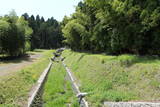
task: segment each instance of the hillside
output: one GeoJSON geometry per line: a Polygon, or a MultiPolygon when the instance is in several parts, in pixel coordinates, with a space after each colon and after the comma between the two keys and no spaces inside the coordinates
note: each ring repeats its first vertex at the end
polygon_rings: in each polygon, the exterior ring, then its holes
{"type": "Polygon", "coordinates": [[[61,56],[65,57],[65,62],[79,80],[80,84],[81,91],[84,92],[88,92],[87,100],[91,103],[91,107],[99,106],[105,101],[156,101],[160,100],[160,60],[159,58],[143,56],[143,57],[132,55],[131,55],[109,56],[104,54],[94,54],[86,53],[74,52],[69,50],[65,50],[61,56]]]}

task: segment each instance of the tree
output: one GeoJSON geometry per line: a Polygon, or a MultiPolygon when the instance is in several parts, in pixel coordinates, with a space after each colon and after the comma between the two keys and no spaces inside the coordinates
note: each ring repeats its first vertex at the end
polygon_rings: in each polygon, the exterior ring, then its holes
{"type": "Polygon", "coordinates": [[[3,53],[4,53],[4,46],[3,39],[4,41],[6,37],[4,36],[8,35],[8,31],[10,30],[10,26],[9,23],[1,19],[0,22],[0,52],[3,53]]]}
{"type": "Polygon", "coordinates": [[[25,20],[29,20],[29,16],[28,13],[25,13],[21,16],[23,16],[25,20]]]}
{"type": "Polygon", "coordinates": [[[7,15],[0,20],[0,50],[5,54],[7,54],[11,56],[17,56],[21,55],[25,53],[25,44],[27,41],[27,40],[32,32],[32,29],[28,27],[28,23],[25,21],[23,17],[20,17],[20,18],[13,12],[8,15],[7,15]]]}
{"type": "Polygon", "coordinates": [[[114,54],[133,53],[142,55],[147,54],[160,54],[159,48],[160,48],[159,40],[160,40],[159,32],[160,22],[160,4],[159,0],[149,1],[151,0],[85,0],[79,3],[76,8],[76,12],[72,14],[71,18],[64,17],[62,24],[63,34],[66,39],[65,41],[69,44],[71,48],[82,49],[99,52],[105,52],[114,54]],[[78,30],[76,29],[81,29],[83,33],[78,30]]]}
{"type": "Polygon", "coordinates": [[[31,46],[31,50],[34,50],[36,48],[45,48],[43,49],[57,48],[62,46],[62,41],[63,39],[60,26],[60,23],[52,17],[48,19],[47,20],[46,22],[42,16],[41,19],[39,15],[36,16],[36,20],[35,18],[32,14],[31,17],[29,17],[27,21],[28,21],[29,25],[33,30],[33,33],[30,38],[31,46]]]}

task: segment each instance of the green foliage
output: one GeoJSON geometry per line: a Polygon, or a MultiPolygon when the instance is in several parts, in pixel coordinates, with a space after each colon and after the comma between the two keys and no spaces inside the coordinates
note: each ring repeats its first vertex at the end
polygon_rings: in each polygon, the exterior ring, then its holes
{"type": "Polygon", "coordinates": [[[7,54],[11,56],[18,56],[25,53],[25,45],[28,39],[32,32],[32,30],[33,29],[29,28],[28,23],[22,18],[24,17],[19,18],[16,16],[15,15],[17,14],[13,11],[8,15],[10,16],[6,16],[0,19],[0,49],[1,53],[7,54]]]}
{"type": "Polygon", "coordinates": [[[31,50],[31,45],[30,41],[27,41],[25,44],[25,50],[26,52],[31,50]]]}
{"type": "Polygon", "coordinates": [[[10,28],[10,26],[8,22],[1,20],[0,21],[0,52],[3,52],[3,46],[2,48],[3,44],[2,43],[3,37],[5,37],[5,35],[8,35],[8,32],[10,28]]]}
{"type": "Polygon", "coordinates": [[[63,30],[63,32],[65,36],[66,39],[67,37],[67,41],[66,41],[72,48],[73,46],[73,49],[81,48],[83,46],[80,46],[84,44],[80,42],[82,42],[84,38],[83,37],[87,36],[87,32],[85,31],[85,27],[79,23],[75,20],[70,21],[68,24],[67,24],[63,30]]]}
{"type": "MultiPolygon", "coordinates": [[[[22,15],[26,21],[28,21],[29,26],[33,29],[33,31],[32,35],[31,35],[29,40],[31,44],[31,50],[33,50],[37,48],[49,49],[53,48],[57,48],[62,46],[62,41],[63,39],[60,26],[59,22],[52,17],[50,18],[49,18],[46,22],[42,16],[41,18],[38,14],[36,17],[36,18],[32,15],[30,16],[26,13],[22,15]]],[[[31,32],[29,29],[27,33],[30,33],[31,32]]]]}
{"type": "Polygon", "coordinates": [[[85,1],[79,3],[77,7],[76,11],[67,22],[65,21],[63,29],[64,36],[66,40],[70,47],[75,48],[81,50],[83,49],[92,51],[101,52],[105,52],[115,54],[129,53],[140,54],[144,55],[145,54],[160,54],[159,50],[160,46],[159,42],[158,42],[160,39],[159,35],[160,29],[159,31],[160,23],[160,10],[159,1],[157,0],[152,1],[148,0],[144,1],[132,0],[100,0],[102,1],[96,0],[83,0],[85,1]],[[81,33],[81,37],[76,35],[78,34],[76,33],[70,33],[74,31],[73,30],[77,25],[73,24],[73,23],[76,19],[75,23],[83,25],[83,29],[81,33]],[[71,41],[70,38],[76,39],[71,41]],[[79,48],[76,47],[79,45],[79,48]],[[84,38],[86,39],[81,39],[84,38]],[[78,42],[76,41],[79,40],[78,42]]]}

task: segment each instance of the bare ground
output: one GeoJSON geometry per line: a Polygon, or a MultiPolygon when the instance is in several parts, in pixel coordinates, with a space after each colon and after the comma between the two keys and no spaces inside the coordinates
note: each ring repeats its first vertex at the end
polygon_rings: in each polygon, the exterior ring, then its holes
{"type": "Polygon", "coordinates": [[[16,72],[17,72],[23,68],[34,63],[34,62],[42,56],[42,54],[38,53],[34,54],[32,54],[28,56],[26,56],[23,58],[17,61],[13,61],[13,64],[12,62],[1,64],[0,65],[0,78],[6,76],[13,74],[16,72]]]}

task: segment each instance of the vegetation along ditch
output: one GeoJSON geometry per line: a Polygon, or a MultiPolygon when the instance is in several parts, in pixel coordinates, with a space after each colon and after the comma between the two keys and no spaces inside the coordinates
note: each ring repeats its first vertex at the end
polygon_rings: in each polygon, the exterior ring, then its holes
{"type": "Polygon", "coordinates": [[[31,107],[52,107],[54,105],[56,107],[67,107],[65,106],[72,107],[79,107],[78,99],[77,98],[73,92],[72,88],[71,83],[67,74],[64,67],[62,66],[62,62],[60,61],[56,62],[54,61],[52,66],[47,76],[42,85],[35,98],[33,103],[32,103],[31,107]]]}

